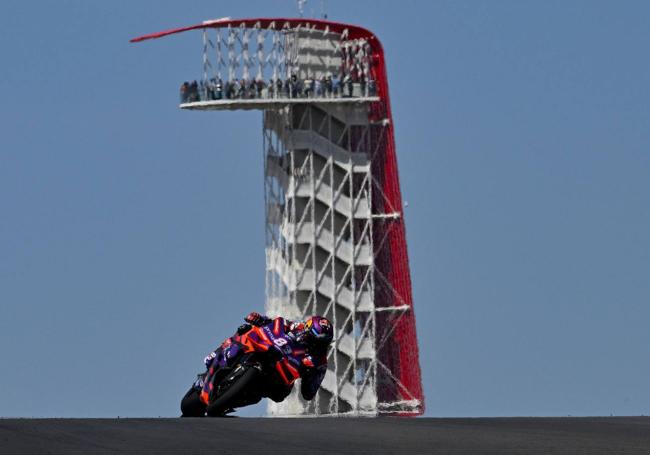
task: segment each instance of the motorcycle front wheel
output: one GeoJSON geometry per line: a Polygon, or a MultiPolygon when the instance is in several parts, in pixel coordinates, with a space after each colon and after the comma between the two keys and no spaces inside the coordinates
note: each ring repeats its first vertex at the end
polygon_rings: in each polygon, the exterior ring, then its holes
{"type": "Polygon", "coordinates": [[[227,389],[208,405],[206,409],[208,416],[221,416],[236,403],[239,396],[243,391],[255,382],[260,374],[260,371],[256,368],[252,366],[247,366],[243,374],[227,389]]]}
{"type": "Polygon", "coordinates": [[[185,395],[181,401],[181,407],[182,417],[201,417],[205,416],[206,410],[206,405],[201,401],[200,396],[200,391],[193,386],[185,395]]]}

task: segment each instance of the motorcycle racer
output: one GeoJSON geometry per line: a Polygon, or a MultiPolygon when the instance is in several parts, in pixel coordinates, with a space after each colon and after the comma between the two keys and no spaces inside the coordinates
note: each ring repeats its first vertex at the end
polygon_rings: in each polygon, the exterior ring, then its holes
{"type": "MultiPolygon", "coordinates": [[[[253,326],[260,327],[272,323],[274,327],[282,327],[287,336],[294,340],[299,349],[294,349],[293,354],[297,356],[300,361],[299,371],[301,380],[301,396],[308,401],[314,398],[322,382],[327,370],[327,350],[333,338],[333,327],[329,320],[320,316],[312,316],[303,321],[292,321],[279,317],[273,319],[253,311],[243,319],[247,322],[238,328],[237,333],[241,334],[246,332],[253,326]]],[[[287,385],[277,380],[265,386],[264,395],[276,402],[282,402],[291,392],[293,385],[287,385]]],[[[208,370],[211,366],[213,361],[224,347],[224,344],[205,357],[204,362],[208,370]]]]}

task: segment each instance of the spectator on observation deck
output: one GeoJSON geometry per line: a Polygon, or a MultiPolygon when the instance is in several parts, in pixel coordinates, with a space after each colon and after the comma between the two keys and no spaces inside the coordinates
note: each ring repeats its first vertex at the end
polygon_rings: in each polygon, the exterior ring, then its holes
{"type": "Polygon", "coordinates": [[[229,81],[227,82],[226,83],[226,96],[228,99],[232,99],[235,97],[236,93],[236,85],[234,81],[229,81]]]}
{"type": "Polygon", "coordinates": [[[341,81],[339,77],[337,76],[333,76],[332,79],[332,92],[334,97],[338,97],[341,96],[341,81]]]}
{"type": "Polygon", "coordinates": [[[313,81],[311,78],[307,78],[304,82],[304,96],[307,97],[311,97],[313,93],[313,81]]]}
{"type": "Polygon", "coordinates": [[[321,95],[324,97],[328,96],[328,75],[324,74],[321,79],[321,85],[320,83],[321,89],[321,95]]]}
{"type": "Polygon", "coordinates": [[[376,81],[373,79],[369,79],[368,84],[368,95],[371,96],[375,96],[376,94],[376,81]]]}
{"type": "Polygon", "coordinates": [[[214,94],[215,78],[212,78],[207,80],[205,84],[206,94],[206,100],[209,101],[214,100],[214,94]]]}
{"type": "Polygon", "coordinates": [[[346,74],[342,82],[343,90],[343,91],[347,90],[347,95],[348,97],[352,97],[353,93],[353,84],[352,77],[348,74],[346,74]]]}
{"type": "Polygon", "coordinates": [[[323,77],[314,79],[314,93],[316,97],[322,97],[323,93],[323,88],[325,79],[324,75],[323,77]]]}
{"type": "Polygon", "coordinates": [[[219,78],[216,83],[214,92],[216,101],[217,100],[221,100],[223,97],[223,83],[221,78],[219,78]]]}
{"type": "Polygon", "coordinates": [[[199,100],[198,95],[198,84],[196,80],[194,80],[190,85],[189,98],[189,102],[195,102],[199,100]]]}
{"type": "Polygon", "coordinates": [[[297,75],[293,74],[292,73],[291,77],[288,82],[289,88],[289,97],[294,98],[298,97],[299,92],[297,75]]]}
{"type": "Polygon", "coordinates": [[[238,79],[237,88],[237,92],[236,97],[240,99],[245,98],[246,88],[246,83],[244,79],[243,78],[239,80],[238,79]]]}
{"type": "Polygon", "coordinates": [[[273,78],[270,78],[267,87],[267,98],[272,98],[274,97],[275,85],[273,78]]]}
{"type": "Polygon", "coordinates": [[[186,103],[188,99],[189,93],[189,83],[186,81],[181,85],[180,90],[180,95],[181,103],[186,103]]]}
{"type": "Polygon", "coordinates": [[[333,88],[332,78],[331,74],[329,74],[325,77],[324,88],[324,92],[327,97],[331,97],[332,96],[333,88]]]}
{"type": "Polygon", "coordinates": [[[260,79],[258,79],[256,84],[257,86],[257,96],[258,98],[262,98],[263,96],[264,90],[267,86],[265,82],[261,77],[260,79]]]}
{"type": "Polygon", "coordinates": [[[204,101],[205,99],[205,88],[204,81],[202,80],[199,81],[198,92],[198,100],[200,101],[204,101]]]}
{"type": "Polygon", "coordinates": [[[360,88],[360,96],[368,96],[367,91],[366,93],[367,86],[365,77],[362,73],[359,78],[360,88]]]}
{"type": "Polygon", "coordinates": [[[276,86],[277,88],[276,93],[276,97],[282,97],[286,89],[280,77],[276,81],[276,86]]]}
{"type": "Polygon", "coordinates": [[[214,78],[209,79],[207,85],[207,99],[211,101],[216,99],[216,83],[217,85],[216,77],[212,77],[214,78]]]}
{"type": "Polygon", "coordinates": [[[251,79],[250,83],[248,85],[248,89],[247,98],[256,98],[257,90],[257,84],[255,80],[251,79]]]}
{"type": "Polygon", "coordinates": [[[294,90],[294,84],[291,79],[292,78],[287,78],[284,82],[284,86],[285,96],[288,98],[292,97],[292,94],[294,90]]]}

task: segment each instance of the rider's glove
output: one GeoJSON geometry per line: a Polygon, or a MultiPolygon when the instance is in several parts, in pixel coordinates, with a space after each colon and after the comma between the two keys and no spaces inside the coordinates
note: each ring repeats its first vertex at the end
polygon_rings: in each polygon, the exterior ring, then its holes
{"type": "Polygon", "coordinates": [[[267,320],[267,318],[260,314],[256,312],[251,312],[247,317],[246,315],[245,321],[252,325],[256,326],[260,326],[265,324],[267,320]]]}
{"type": "Polygon", "coordinates": [[[245,333],[251,329],[251,325],[249,324],[242,324],[237,330],[237,334],[241,335],[245,333]]]}

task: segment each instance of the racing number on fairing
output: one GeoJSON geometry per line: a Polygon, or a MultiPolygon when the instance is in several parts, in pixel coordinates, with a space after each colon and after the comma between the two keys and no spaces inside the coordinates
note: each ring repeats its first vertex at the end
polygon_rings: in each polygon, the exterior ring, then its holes
{"type": "Polygon", "coordinates": [[[292,349],[289,345],[286,344],[288,343],[286,339],[282,338],[277,338],[273,340],[275,345],[283,352],[287,355],[291,355],[292,349]]]}

